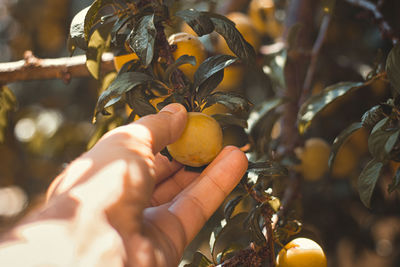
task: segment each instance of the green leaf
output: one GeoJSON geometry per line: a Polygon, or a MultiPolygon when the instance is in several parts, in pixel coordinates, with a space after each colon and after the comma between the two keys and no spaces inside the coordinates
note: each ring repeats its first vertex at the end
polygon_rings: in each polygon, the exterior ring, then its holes
{"type": "Polygon", "coordinates": [[[100,17],[99,11],[105,6],[114,4],[114,0],[95,0],[92,4],[88,9],[84,19],[84,35],[86,40],[89,40],[90,34],[90,32],[93,26],[100,21],[101,15],[100,17]]]}
{"type": "Polygon", "coordinates": [[[360,122],[355,122],[349,126],[338,135],[335,139],[331,148],[331,151],[328,163],[330,170],[333,166],[333,164],[336,156],[339,150],[342,145],[347,139],[349,137],[356,131],[362,128],[362,123],[360,122]]]}
{"type": "Polygon", "coordinates": [[[288,169],[279,163],[274,161],[266,161],[262,162],[249,162],[247,172],[256,174],[258,176],[287,176],[288,174],[288,169]]]}
{"type": "Polygon", "coordinates": [[[378,105],[371,108],[371,109],[364,113],[361,119],[361,120],[363,127],[369,128],[373,128],[375,125],[377,123],[384,118],[384,114],[383,113],[380,105],[378,105]]]}
{"type": "Polygon", "coordinates": [[[225,40],[228,46],[234,54],[238,56],[240,59],[249,64],[255,63],[256,53],[254,49],[243,37],[240,33],[235,26],[234,22],[233,22],[224,16],[212,13],[206,12],[206,13],[210,18],[214,25],[215,31],[221,35],[225,40]]]}
{"type": "Polygon", "coordinates": [[[252,211],[249,217],[249,227],[252,238],[252,239],[256,244],[260,246],[264,246],[266,243],[266,239],[262,231],[262,227],[260,226],[261,214],[261,206],[252,211]]]}
{"type": "MultiPolygon", "coordinates": [[[[115,80],[111,83],[110,87],[101,94],[97,102],[95,112],[95,116],[100,112],[104,112],[104,108],[108,102],[115,98],[121,97],[121,96],[134,88],[139,85],[147,83],[152,81],[153,79],[152,77],[140,72],[127,72],[118,75],[115,80]]],[[[95,117],[94,119],[95,122],[95,117]]]]}
{"type": "Polygon", "coordinates": [[[392,150],[397,142],[400,131],[400,129],[387,129],[381,128],[386,125],[382,125],[382,127],[378,128],[370,134],[368,141],[368,147],[371,155],[378,159],[382,161],[388,159],[392,150]]]}
{"type": "Polygon", "coordinates": [[[85,17],[90,7],[87,7],[74,16],[70,26],[70,31],[67,43],[68,48],[71,56],[72,56],[74,52],[77,47],[81,49],[86,51],[88,47],[88,42],[86,41],[84,29],[85,17]]]}
{"type": "Polygon", "coordinates": [[[226,248],[231,246],[235,244],[239,247],[244,247],[248,245],[250,241],[250,237],[249,230],[244,227],[244,223],[248,215],[249,214],[244,212],[236,215],[220,227],[213,231],[210,240],[210,246],[212,258],[214,263],[217,264],[217,257],[219,253],[223,252],[226,248]]]}
{"type": "Polygon", "coordinates": [[[110,32],[113,25],[113,23],[109,23],[103,25],[96,29],[94,33],[91,36],[88,44],[88,48],[86,52],[87,62],[86,60],[86,65],[88,69],[92,76],[96,79],[100,79],[101,64],[102,56],[105,51],[109,48],[111,40],[110,32]]]}
{"type": "Polygon", "coordinates": [[[236,207],[241,201],[244,197],[244,195],[239,195],[230,200],[228,202],[225,206],[224,209],[224,216],[227,221],[230,220],[231,216],[234,211],[236,207]]]}
{"type": "Polygon", "coordinates": [[[260,119],[284,103],[285,103],[285,99],[281,97],[275,97],[270,99],[263,102],[253,109],[249,116],[248,121],[248,126],[249,124],[248,130],[249,132],[253,129],[260,119]]]}
{"type": "Polygon", "coordinates": [[[235,57],[228,55],[217,55],[208,58],[200,64],[199,68],[196,71],[194,75],[194,87],[198,95],[198,100],[200,101],[216,88],[218,84],[222,81],[223,77],[220,71],[236,62],[238,59],[235,57]],[[221,75],[215,76],[215,75],[219,73],[221,75]],[[214,76],[218,79],[213,79],[213,76],[214,76]]]}
{"type": "Polygon", "coordinates": [[[394,178],[393,176],[393,180],[392,182],[388,187],[388,192],[391,193],[396,190],[400,189],[400,169],[399,167],[396,171],[394,178]]]}
{"type": "Polygon", "coordinates": [[[144,66],[148,66],[153,59],[154,53],[154,46],[157,32],[154,23],[154,14],[144,16],[139,20],[134,29],[131,33],[128,38],[129,42],[129,45],[138,56],[142,62],[144,66]]]}
{"type": "Polygon", "coordinates": [[[5,140],[5,134],[8,123],[8,113],[15,110],[17,105],[17,101],[15,96],[11,90],[6,86],[2,86],[0,89],[0,143],[3,143],[5,140]]]}
{"type": "Polygon", "coordinates": [[[200,252],[197,251],[193,256],[192,262],[189,264],[185,264],[184,267],[208,267],[213,265],[211,261],[204,255],[200,252]]]}
{"type": "Polygon", "coordinates": [[[238,126],[242,128],[247,128],[247,121],[234,115],[227,113],[223,113],[218,114],[215,114],[211,116],[215,119],[216,119],[219,124],[223,127],[231,125],[238,126]]]}
{"type": "Polygon", "coordinates": [[[380,177],[383,167],[383,163],[375,159],[374,159],[367,163],[367,164],[364,168],[358,179],[358,189],[360,196],[360,198],[363,203],[366,207],[370,208],[371,200],[375,187],[379,177],[380,177]]]}
{"type": "Polygon", "coordinates": [[[245,62],[250,63],[254,63],[255,61],[256,54],[253,47],[246,41],[234,25],[236,24],[224,16],[217,14],[209,12],[201,12],[191,9],[177,12],[175,15],[185,20],[199,36],[211,33],[214,29],[218,33],[224,38],[232,52],[245,62]]]}
{"type": "Polygon", "coordinates": [[[385,118],[384,118],[379,121],[374,125],[373,129],[372,129],[370,134],[372,134],[376,132],[378,130],[385,126],[387,126],[385,125],[389,122],[389,118],[387,117],[385,118]]]}
{"type": "Polygon", "coordinates": [[[198,36],[202,36],[206,34],[208,34],[214,31],[214,25],[212,21],[209,16],[208,17],[206,13],[197,11],[198,10],[190,9],[186,10],[178,11],[178,12],[174,14],[182,19],[195,31],[198,36]]]}
{"type": "Polygon", "coordinates": [[[127,93],[127,99],[128,103],[130,106],[139,117],[142,117],[151,114],[155,114],[158,112],[157,111],[154,106],[150,104],[148,99],[146,99],[144,92],[141,90],[132,90],[128,92],[127,93]]]}
{"type": "Polygon", "coordinates": [[[267,57],[266,58],[266,64],[263,68],[264,73],[268,75],[271,79],[273,83],[274,86],[278,88],[274,90],[278,90],[280,88],[286,88],[286,84],[284,70],[287,60],[287,53],[286,49],[282,49],[282,50],[267,57]]]}
{"type": "Polygon", "coordinates": [[[269,150],[269,146],[271,139],[271,134],[273,127],[282,115],[278,113],[274,110],[285,102],[285,98],[277,97],[265,101],[252,110],[248,118],[249,128],[245,131],[249,134],[255,145],[255,148],[258,155],[265,155],[265,152],[269,150]]]}
{"type": "Polygon", "coordinates": [[[299,132],[303,135],[311,124],[312,121],[318,113],[328,106],[329,104],[338,99],[342,96],[365,85],[361,82],[340,82],[340,83],[332,85],[326,88],[320,93],[314,96],[312,96],[302,105],[298,114],[297,120],[299,132]]]}
{"type": "Polygon", "coordinates": [[[129,20],[131,20],[134,16],[129,15],[125,14],[123,15],[117,19],[117,20],[114,24],[112,30],[111,29],[112,42],[115,43],[117,42],[117,36],[119,32],[123,27],[123,26],[127,24],[129,20]]]}
{"type": "Polygon", "coordinates": [[[179,66],[186,64],[190,64],[193,66],[197,65],[196,64],[196,58],[193,56],[185,55],[183,55],[177,59],[174,63],[169,65],[165,71],[163,78],[164,81],[169,81],[171,76],[173,72],[177,70],[179,66]]]}
{"type": "Polygon", "coordinates": [[[246,98],[239,94],[234,92],[215,92],[205,98],[206,106],[205,104],[203,108],[202,106],[202,110],[213,105],[217,103],[223,105],[229,109],[232,113],[247,111],[251,108],[251,104],[246,98]]]}
{"type": "Polygon", "coordinates": [[[396,91],[398,93],[400,93],[400,44],[399,46],[398,44],[393,47],[388,56],[386,63],[386,71],[389,79],[393,87],[396,91]]]}

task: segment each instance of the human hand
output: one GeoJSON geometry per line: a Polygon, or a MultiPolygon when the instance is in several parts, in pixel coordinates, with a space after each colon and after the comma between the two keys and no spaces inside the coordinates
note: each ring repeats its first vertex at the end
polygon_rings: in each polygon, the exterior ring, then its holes
{"type": "Polygon", "coordinates": [[[92,149],[70,164],[66,169],[53,183],[49,189],[47,206],[59,217],[74,221],[73,236],[77,235],[83,243],[78,245],[81,250],[80,259],[85,258],[88,266],[177,266],[185,248],[240,180],[247,167],[247,157],[236,147],[225,147],[217,157],[201,174],[185,171],[182,165],[174,161],[170,161],[158,153],[167,145],[177,140],[185,128],[187,112],[182,105],[171,104],[155,115],[146,116],[134,123],[120,127],[106,134],[92,149]]]}

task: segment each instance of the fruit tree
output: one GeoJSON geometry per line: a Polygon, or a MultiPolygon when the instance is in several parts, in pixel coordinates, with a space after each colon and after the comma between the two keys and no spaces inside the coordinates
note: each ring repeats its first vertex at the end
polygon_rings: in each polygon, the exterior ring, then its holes
{"type": "MultiPolygon", "coordinates": [[[[168,0],[75,1],[69,17],[57,20],[52,16],[45,17],[49,22],[37,30],[31,39],[15,33],[13,46],[16,54],[31,49],[42,57],[57,57],[53,59],[38,58],[31,52],[25,52],[23,61],[0,63],[0,181],[2,187],[17,185],[27,191],[31,201],[41,194],[61,165],[94,145],[106,131],[154,113],[171,103],[181,103],[188,112],[187,125],[180,139],[163,150],[162,155],[185,165],[187,170],[197,172],[203,170],[226,145],[235,145],[245,152],[249,161],[248,170],[239,184],[187,249],[181,266],[274,266],[281,267],[372,266],[399,266],[400,184],[400,23],[397,18],[400,13],[400,3],[395,0],[246,0],[242,1],[168,0]],[[44,83],[51,79],[60,79],[75,90],[63,91],[66,85],[44,83]],[[38,80],[29,85],[38,89],[39,94],[26,89],[28,80],[38,80]],[[47,36],[43,28],[53,32],[55,37],[47,36]],[[71,57],[60,57],[67,50],[71,57]],[[65,48],[58,38],[65,38],[65,48]]],[[[67,0],[46,3],[50,15],[68,5],[67,0]]],[[[22,25],[27,26],[20,3],[14,6],[13,16],[22,25]]],[[[4,229],[15,221],[5,219],[4,229]]]]}

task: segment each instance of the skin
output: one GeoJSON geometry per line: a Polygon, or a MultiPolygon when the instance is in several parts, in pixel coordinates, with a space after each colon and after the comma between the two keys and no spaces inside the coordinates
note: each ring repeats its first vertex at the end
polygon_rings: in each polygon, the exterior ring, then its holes
{"type": "Polygon", "coordinates": [[[240,180],[247,167],[247,157],[235,147],[225,147],[218,156],[201,174],[185,171],[182,165],[176,162],[170,162],[158,153],[167,145],[175,142],[183,131],[188,116],[183,106],[172,103],[155,115],[146,116],[131,124],[114,129],[107,134],[90,150],[71,163],[54,181],[48,191],[46,203],[23,220],[5,236],[0,240],[0,266],[173,266],[177,266],[185,248],[240,180]]]}

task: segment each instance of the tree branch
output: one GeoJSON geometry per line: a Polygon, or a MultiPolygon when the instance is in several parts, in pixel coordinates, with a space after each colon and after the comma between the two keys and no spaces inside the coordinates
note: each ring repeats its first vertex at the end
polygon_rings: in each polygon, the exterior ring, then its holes
{"type": "Polygon", "coordinates": [[[301,106],[310,94],[312,81],[314,77],[315,72],[318,59],[318,56],[323,44],[331,19],[331,14],[326,14],[323,19],[320,28],[317,39],[316,40],[313,46],[311,54],[311,59],[307,72],[305,79],[301,96],[299,102],[299,106],[301,106]]]}
{"type": "MultiPolygon", "coordinates": [[[[35,57],[31,51],[26,51],[24,55],[24,59],[19,61],[6,63],[0,63],[0,84],[6,84],[19,81],[41,80],[52,79],[60,79],[67,83],[74,77],[89,77],[90,74],[86,67],[86,56],[84,55],[52,59],[42,59],[35,57]]],[[[104,73],[114,70],[113,59],[113,55],[109,53],[104,54],[101,68],[104,73]]]]}
{"type": "Polygon", "coordinates": [[[285,37],[287,40],[289,31],[294,25],[301,25],[296,41],[290,51],[288,51],[288,56],[284,71],[287,88],[284,92],[284,96],[290,100],[284,107],[284,111],[282,121],[282,149],[281,153],[287,155],[292,155],[295,147],[301,145],[302,141],[298,132],[297,125],[297,115],[299,108],[298,103],[301,96],[305,79],[307,69],[306,67],[309,63],[310,59],[309,55],[305,54],[304,51],[311,51],[313,44],[313,38],[312,33],[314,29],[314,25],[313,14],[315,14],[316,5],[317,1],[313,0],[292,0],[288,10],[288,15],[285,27],[285,37]]]}
{"type": "MultiPolygon", "coordinates": [[[[361,7],[362,8],[372,13],[374,17],[377,22],[381,32],[382,32],[383,36],[387,37],[391,39],[393,44],[394,44],[398,43],[400,37],[396,36],[392,28],[385,19],[383,15],[379,10],[378,6],[375,4],[366,0],[347,0],[345,1],[355,6],[361,7]]],[[[382,5],[382,4],[381,0],[378,4],[378,5],[382,5]]]]}

